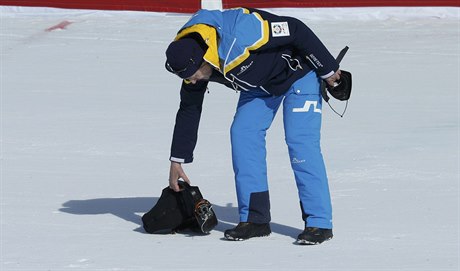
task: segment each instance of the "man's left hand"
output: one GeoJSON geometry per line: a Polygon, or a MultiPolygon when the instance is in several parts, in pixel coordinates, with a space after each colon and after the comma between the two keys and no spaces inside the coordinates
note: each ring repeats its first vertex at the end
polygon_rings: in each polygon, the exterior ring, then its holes
{"type": "Polygon", "coordinates": [[[336,83],[336,82],[340,80],[340,77],[341,71],[339,70],[336,72],[331,76],[325,79],[325,80],[329,86],[334,87],[336,83]]]}

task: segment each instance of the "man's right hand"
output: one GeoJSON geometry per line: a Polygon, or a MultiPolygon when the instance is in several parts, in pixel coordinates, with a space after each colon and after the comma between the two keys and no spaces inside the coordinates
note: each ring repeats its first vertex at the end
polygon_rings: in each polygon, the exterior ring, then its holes
{"type": "Polygon", "coordinates": [[[180,190],[178,183],[178,180],[181,178],[190,185],[190,181],[189,179],[182,168],[181,163],[173,162],[172,161],[170,166],[169,183],[169,187],[176,192],[179,192],[180,190]]]}

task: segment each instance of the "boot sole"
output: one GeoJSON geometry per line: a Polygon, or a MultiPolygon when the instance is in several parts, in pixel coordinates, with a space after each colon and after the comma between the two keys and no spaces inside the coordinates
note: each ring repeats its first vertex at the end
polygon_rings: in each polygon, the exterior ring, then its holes
{"type": "Polygon", "coordinates": [[[258,236],[254,236],[247,238],[241,238],[235,237],[228,235],[224,235],[225,239],[231,241],[243,241],[253,238],[262,237],[266,237],[270,235],[270,233],[269,233],[267,234],[266,234],[258,236]]]}
{"type": "Polygon", "coordinates": [[[316,245],[320,244],[324,242],[332,239],[332,237],[328,238],[320,242],[318,241],[314,242],[316,241],[302,240],[300,239],[296,240],[295,244],[302,245],[316,245]]]}

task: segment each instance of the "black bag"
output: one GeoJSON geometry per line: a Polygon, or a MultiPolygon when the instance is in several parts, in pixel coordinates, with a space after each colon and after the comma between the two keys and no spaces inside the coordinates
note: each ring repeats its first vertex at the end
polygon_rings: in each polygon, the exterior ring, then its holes
{"type": "Polygon", "coordinates": [[[321,92],[324,99],[327,103],[329,100],[329,96],[328,98],[327,92],[328,92],[335,98],[341,101],[344,101],[349,100],[351,94],[352,84],[352,76],[350,72],[343,70],[341,70],[341,77],[337,85],[333,87],[332,86],[328,86],[323,80],[321,83],[321,92]]]}
{"type": "Polygon", "coordinates": [[[146,232],[151,233],[172,233],[186,229],[190,229],[204,233],[208,233],[218,224],[217,219],[213,209],[211,203],[203,198],[202,194],[197,186],[190,186],[187,182],[179,181],[181,191],[176,192],[168,187],[164,188],[160,197],[155,205],[149,212],[145,213],[142,217],[143,226],[146,232]]]}

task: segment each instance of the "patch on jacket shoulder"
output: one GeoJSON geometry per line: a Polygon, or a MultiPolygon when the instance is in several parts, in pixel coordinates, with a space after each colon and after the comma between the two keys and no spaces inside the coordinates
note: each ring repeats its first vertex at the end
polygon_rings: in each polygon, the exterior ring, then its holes
{"type": "Polygon", "coordinates": [[[272,36],[275,37],[281,37],[290,36],[289,27],[287,22],[272,22],[271,25],[272,36]]]}

